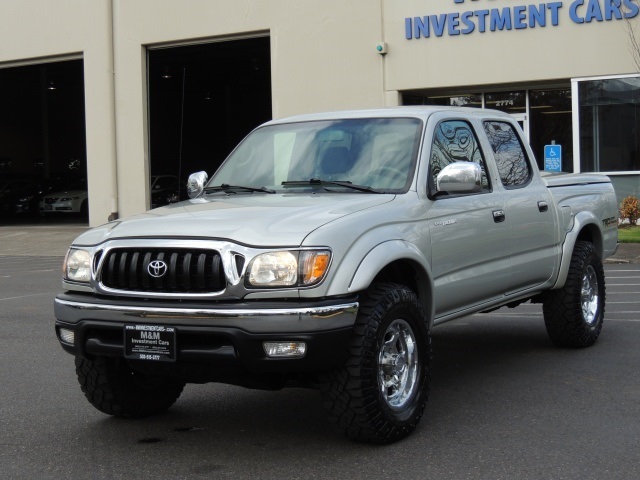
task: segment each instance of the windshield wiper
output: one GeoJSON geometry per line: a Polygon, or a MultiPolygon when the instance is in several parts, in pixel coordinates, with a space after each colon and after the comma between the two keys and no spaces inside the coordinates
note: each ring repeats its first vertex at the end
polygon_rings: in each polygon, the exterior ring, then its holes
{"type": "Polygon", "coordinates": [[[354,184],[349,181],[339,181],[325,180],[314,178],[309,180],[293,181],[283,181],[282,184],[284,186],[305,186],[309,185],[314,186],[316,185],[321,186],[336,186],[343,187],[359,191],[371,193],[385,193],[384,191],[372,188],[373,187],[354,184]]]}
{"type": "Polygon", "coordinates": [[[212,186],[204,188],[204,193],[209,193],[218,191],[222,191],[226,193],[235,193],[239,190],[251,192],[262,192],[266,193],[275,194],[277,191],[263,187],[256,187],[224,184],[216,186],[212,186]]]}

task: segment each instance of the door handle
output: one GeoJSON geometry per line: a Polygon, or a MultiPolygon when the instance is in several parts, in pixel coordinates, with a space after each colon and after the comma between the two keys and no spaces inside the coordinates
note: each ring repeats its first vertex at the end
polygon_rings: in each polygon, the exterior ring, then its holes
{"type": "Polygon", "coordinates": [[[505,215],[504,210],[495,210],[491,213],[493,213],[493,218],[495,223],[500,223],[504,221],[505,221],[505,215]]]}
{"type": "Polygon", "coordinates": [[[546,201],[539,201],[538,204],[538,208],[540,212],[544,212],[548,211],[548,205],[546,201]]]}

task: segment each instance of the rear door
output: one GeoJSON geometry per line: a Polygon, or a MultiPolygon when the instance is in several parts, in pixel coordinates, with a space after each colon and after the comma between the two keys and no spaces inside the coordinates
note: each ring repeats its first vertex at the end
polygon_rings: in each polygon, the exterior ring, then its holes
{"type": "Polygon", "coordinates": [[[555,210],[550,193],[534,170],[531,156],[514,124],[504,119],[484,120],[483,128],[490,145],[484,150],[490,150],[495,160],[498,176],[496,188],[504,191],[504,226],[508,228],[509,240],[506,250],[512,263],[509,284],[504,293],[514,293],[543,284],[551,277],[559,260],[559,247],[556,241],[556,225],[555,210]]]}

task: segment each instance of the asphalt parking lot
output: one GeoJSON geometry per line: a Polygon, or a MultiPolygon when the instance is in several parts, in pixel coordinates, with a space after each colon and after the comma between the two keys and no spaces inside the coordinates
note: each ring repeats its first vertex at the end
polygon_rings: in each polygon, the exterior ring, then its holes
{"type": "MultiPolygon", "coordinates": [[[[61,254],[50,235],[49,250],[56,255],[33,254],[27,255],[0,254],[0,456],[2,478],[74,479],[155,478],[348,478],[365,479],[397,477],[411,479],[567,479],[640,478],[640,265],[633,263],[610,263],[605,266],[607,282],[607,308],[602,335],[594,347],[579,350],[554,348],[546,336],[540,306],[531,304],[468,317],[435,328],[432,389],[425,416],[412,436],[394,445],[379,447],[351,443],[335,433],[326,421],[318,392],[296,389],[268,393],[216,384],[189,385],[171,411],[157,417],[133,421],[111,418],[97,411],[85,400],[76,381],[72,357],[62,351],[54,335],[52,301],[59,289],[61,254]]],[[[8,232],[0,227],[0,245],[6,250],[8,232]]],[[[56,241],[77,233],[59,232],[56,241]]],[[[13,231],[10,238],[28,243],[13,231]]]]}

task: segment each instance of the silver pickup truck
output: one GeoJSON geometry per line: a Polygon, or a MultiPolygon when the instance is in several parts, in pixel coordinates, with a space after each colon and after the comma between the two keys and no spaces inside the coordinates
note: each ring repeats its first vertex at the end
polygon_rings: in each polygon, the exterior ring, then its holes
{"type": "Polygon", "coordinates": [[[222,382],[253,388],[313,387],[320,390],[331,421],[352,440],[389,444],[406,436],[415,428],[425,409],[430,385],[432,326],[464,316],[529,301],[541,303],[550,340],[563,348],[592,346],[601,332],[605,307],[605,281],[602,263],[617,247],[617,207],[614,191],[607,176],[578,174],[541,175],[517,124],[509,115],[489,110],[431,107],[401,108],[306,115],[267,122],[245,138],[211,178],[201,171],[189,177],[189,199],[89,230],[75,240],[64,261],[63,292],[55,298],[56,333],[63,348],[75,357],[76,372],[85,397],[101,412],[122,417],[142,417],[163,412],[176,401],[186,383],[222,382]]]}

